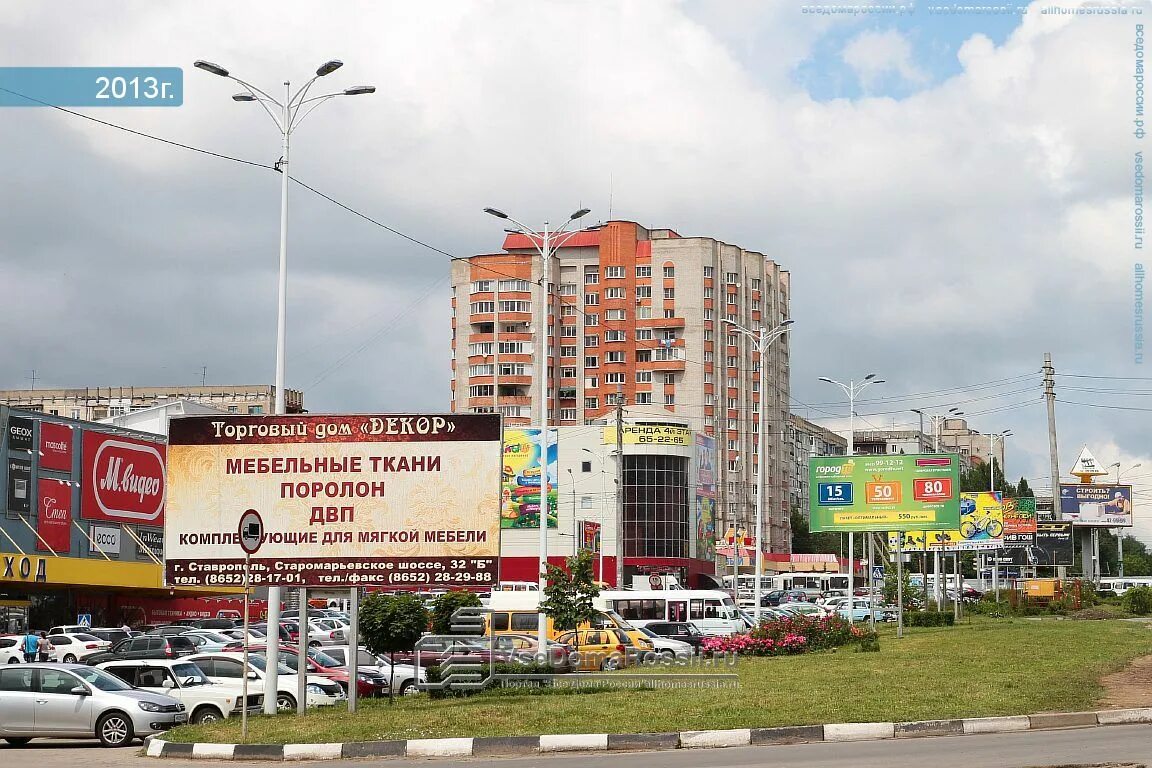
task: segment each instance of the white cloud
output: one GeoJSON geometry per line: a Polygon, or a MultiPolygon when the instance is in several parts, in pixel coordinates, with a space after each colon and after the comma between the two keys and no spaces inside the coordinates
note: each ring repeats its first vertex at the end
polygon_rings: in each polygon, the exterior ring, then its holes
{"type": "Polygon", "coordinates": [[[906,84],[919,84],[927,80],[927,75],[914,64],[911,43],[905,35],[894,29],[884,31],[866,30],[857,35],[845,45],[841,55],[845,63],[853,69],[866,91],[872,91],[887,75],[895,75],[906,84]]]}

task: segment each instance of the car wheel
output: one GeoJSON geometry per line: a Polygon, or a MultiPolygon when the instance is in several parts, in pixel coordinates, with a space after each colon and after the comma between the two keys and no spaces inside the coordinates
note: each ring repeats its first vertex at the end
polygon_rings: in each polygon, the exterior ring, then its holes
{"type": "Polygon", "coordinates": [[[119,747],[127,745],[132,741],[133,735],[131,720],[121,712],[112,712],[105,715],[98,720],[96,726],[96,736],[104,747],[119,747]]]}
{"type": "Polygon", "coordinates": [[[398,693],[402,696],[419,694],[419,689],[412,683],[414,682],[410,680],[405,682],[399,687],[398,693]]]}
{"type": "Polygon", "coordinates": [[[10,657],[12,658],[9,658],[7,663],[10,664],[14,664],[19,663],[19,659],[15,657],[10,657]]]}
{"type": "Polygon", "coordinates": [[[601,671],[612,671],[620,669],[620,659],[616,656],[610,656],[601,662],[601,671]]]}
{"type": "Polygon", "coordinates": [[[675,661],[675,653],[669,650],[665,650],[660,653],[661,659],[668,661],[675,661]]]}
{"type": "Polygon", "coordinates": [[[318,641],[311,641],[307,644],[311,648],[320,648],[322,644],[318,641]]]}
{"type": "Polygon", "coordinates": [[[276,701],[277,710],[281,712],[288,711],[295,711],[297,707],[297,702],[295,698],[289,694],[285,693],[278,693],[276,701]]]}
{"type": "Polygon", "coordinates": [[[6,737],[5,740],[8,743],[13,746],[19,747],[27,744],[31,741],[31,737],[6,737]]]}
{"type": "Polygon", "coordinates": [[[77,657],[73,654],[70,653],[65,655],[62,659],[63,663],[71,664],[76,663],[77,657]]]}
{"type": "Polygon", "coordinates": [[[190,722],[194,724],[205,724],[218,721],[222,718],[222,714],[217,710],[208,706],[203,706],[193,712],[190,722]]]}

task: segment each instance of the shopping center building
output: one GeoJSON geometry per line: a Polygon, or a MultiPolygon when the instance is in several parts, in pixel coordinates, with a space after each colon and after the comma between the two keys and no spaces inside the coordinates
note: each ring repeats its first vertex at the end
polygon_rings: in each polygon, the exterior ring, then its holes
{"type": "Polygon", "coordinates": [[[93,626],[151,623],[172,610],[173,599],[219,594],[215,592],[165,589],[163,582],[163,531],[166,447],[162,436],[0,406],[0,458],[0,484],[6,491],[5,513],[0,520],[0,633],[82,622],[80,617],[89,617],[93,626]]]}

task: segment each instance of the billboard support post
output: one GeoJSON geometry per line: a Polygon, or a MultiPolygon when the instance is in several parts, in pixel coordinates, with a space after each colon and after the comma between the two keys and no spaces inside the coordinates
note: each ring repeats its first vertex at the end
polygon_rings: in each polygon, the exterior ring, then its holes
{"type": "Polygon", "coordinates": [[[354,675],[358,672],[359,646],[359,588],[355,586],[350,588],[349,613],[349,660],[348,664],[350,677],[348,707],[349,714],[355,713],[357,708],[358,692],[358,686],[353,683],[354,675]]]}
{"type": "MultiPolygon", "coordinates": [[[[309,617],[307,587],[301,587],[299,591],[299,601],[297,651],[298,662],[297,677],[297,716],[304,716],[306,712],[307,660],[307,652],[309,640],[309,617]]],[[[349,675],[349,697],[353,687],[357,685],[358,679],[356,672],[350,666],[349,675]]],[[[277,634],[277,647],[279,642],[277,634]]]]}
{"type": "MultiPolygon", "coordinates": [[[[867,559],[868,577],[868,592],[869,622],[871,630],[875,632],[875,615],[872,609],[873,605],[875,586],[875,577],[873,569],[874,562],[874,538],[870,533],[868,536],[867,559]]],[[[849,606],[855,598],[849,595],[849,606]]]]}
{"type": "MultiPolygon", "coordinates": [[[[897,579],[897,638],[903,638],[904,617],[903,590],[903,543],[904,533],[901,531],[897,537],[897,551],[896,555],[897,565],[896,569],[897,579]]],[[[871,614],[871,603],[870,608],[871,614]]]]}
{"type": "Polygon", "coordinates": [[[243,630],[244,636],[242,672],[242,682],[243,686],[242,695],[242,741],[246,744],[248,735],[248,677],[249,669],[248,665],[249,627],[250,622],[249,611],[250,592],[249,588],[250,578],[250,565],[251,555],[246,553],[245,558],[244,585],[243,630]]]}

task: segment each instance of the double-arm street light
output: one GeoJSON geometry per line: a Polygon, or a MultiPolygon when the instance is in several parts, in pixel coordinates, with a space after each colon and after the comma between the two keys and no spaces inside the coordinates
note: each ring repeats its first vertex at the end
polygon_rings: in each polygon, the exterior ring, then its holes
{"type": "MultiPolygon", "coordinates": [[[[548,357],[549,349],[548,332],[549,308],[551,293],[549,286],[551,257],[553,252],[582,230],[567,231],[570,226],[590,212],[586,207],[573,212],[559,228],[552,229],[546,220],[542,231],[536,231],[498,209],[487,207],[482,210],[486,213],[509,222],[516,227],[506,231],[525,236],[539,254],[542,261],[538,315],[539,359],[536,368],[538,385],[540,422],[539,443],[540,496],[539,511],[539,588],[542,595],[547,583],[548,523],[548,479],[547,472],[549,435],[548,390],[548,357]]],[[[541,611],[538,626],[538,641],[540,649],[547,646],[547,618],[541,611]]],[[[498,323],[500,307],[495,308],[498,323]]],[[[622,558],[619,550],[616,558],[622,558]]],[[[497,391],[497,409],[499,404],[497,391]]]]}
{"type": "MultiPolygon", "coordinates": [[[[1117,529],[1118,569],[1118,576],[1124,578],[1123,543],[1124,534],[1123,529],[1117,529]]],[[[1116,484],[1120,485],[1122,476],[1121,463],[1117,462],[1110,466],[1116,470],[1116,484]]],[[[1122,471],[1130,471],[1137,468],[1142,467],[1142,463],[1137,463],[1122,471]]]]}
{"type": "Polygon", "coordinates": [[[754,331],[730,320],[723,320],[728,326],[747,337],[754,345],[759,355],[759,379],[758,424],[757,433],[758,439],[756,475],[757,481],[755,528],[755,540],[756,550],[754,588],[754,622],[759,626],[761,615],[761,580],[763,576],[764,518],[766,487],[766,409],[768,397],[767,386],[767,351],[772,342],[789,331],[794,322],[789,318],[770,330],[764,324],[754,331]]]}
{"type": "MultiPolygon", "coordinates": [[[[819,377],[820,381],[833,384],[841,388],[847,396],[849,405],[849,432],[847,448],[847,455],[854,455],[854,426],[855,410],[854,406],[856,397],[869,386],[875,384],[885,383],[885,380],[876,378],[876,373],[869,373],[859,382],[853,380],[845,383],[826,377],[819,377]]],[[[849,530],[848,535],[849,560],[848,571],[848,597],[849,614],[851,618],[854,595],[854,532],[849,530]]],[[[872,595],[868,595],[871,602],[872,595]]]]}
{"type": "MultiPolygon", "coordinates": [[[[278,415],[285,414],[285,339],[287,272],[287,235],[290,138],[296,127],[319,105],[339,96],[351,96],[375,93],[375,86],[353,86],[340,91],[309,97],[310,88],[318,79],[331,74],[343,66],[340,60],[331,60],[322,64],[308,81],[293,94],[289,80],[284,82],[284,100],[279,101],[264,90],[236,77],[220,65],[198,59],[193,66],[211,74],[232,80],[244,88],[244,92],[233,95],[233,100],[239,102],[258,102],[277,126],[282,138],[281,158],[274,166],[281,174],[280,246],[279,257],[277,328],[274,389],[275,401],[274,411],[278,415]]],[[[277,678],[275,665],[271,665],[265,678],[264,697],[264,714],[276,714],[277,678]]],[[[268,627],[279,626],[281,591],[279,587],[269,587],[268,600],[268,627]]],[[[307,601],[301,600],[301,625],[307,624],[307,601]]],[[[304,713],[305,701],[301,695],[298,712],[304,713]]]]}

